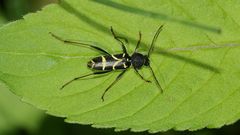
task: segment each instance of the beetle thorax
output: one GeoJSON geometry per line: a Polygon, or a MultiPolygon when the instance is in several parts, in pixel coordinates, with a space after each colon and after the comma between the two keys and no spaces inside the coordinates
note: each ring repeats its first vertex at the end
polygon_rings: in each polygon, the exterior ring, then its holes
{"type": "Polygon", "coordinates": [[[134,68],[139,69],[144,65],[148,65],[148,58],[145,56],[139,53],[134,53],[131,57],[131,63],[134,68]]]}

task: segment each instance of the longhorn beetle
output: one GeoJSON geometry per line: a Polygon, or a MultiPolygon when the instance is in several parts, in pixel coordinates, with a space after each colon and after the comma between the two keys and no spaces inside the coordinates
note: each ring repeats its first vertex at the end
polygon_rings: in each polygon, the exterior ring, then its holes
{"type": "Polygon", "coordinates": [[[162,31],[163,25],[161,25],[156,32],[152,40],[150,48],[146,56],[142,54],[137,52],[138,49],[140,44],[142,35],[140,31],[139,32],[139,39],[132,55],[130,56],[128,53],[124,43],[122,40],[124,40],[128,44],[128,40],[123,37],[117,36],[116,35],[112,27],[111,26],[110,30],[113,36],[120,44],[123,52],[120,54],[111,54],[109,53],[105,50],[96,46],[90,44],[73,41],[69,40],[65,40],[57,36],[50,32],[51,35],[58,40],[59,40],[67,44],[78,46],[83,46],[92,48],[106,55],[99,56],[92,59],[87,63],[87,67],[94,70],[94,72],[81,76],[75,78],[64,84],[61,88],[62,89],[69,84],[74,81],[80,79],[90,76],[94,75],[105,74],[111,72],[115,70],[122,70],[122,71],[110,85],[106,88],[101,97],[102,101],[104,101],[104,97],[106,92],[115,84],[119,81],[127,70],[132,66],[136,73],[140,78],[146,82],[151,82],[143,77],[139,72],[138,70],[142,68],[144,66],[149,67],[150,70],[154,78],[154,81],[160,90],[161,94],[163,91],[158,80],[157,79],[153,70],[151,66],[150,67],[150,62],[149,58],[151,54],[153,51],[155,43],[158,37],[160,32],[162,31]]]}

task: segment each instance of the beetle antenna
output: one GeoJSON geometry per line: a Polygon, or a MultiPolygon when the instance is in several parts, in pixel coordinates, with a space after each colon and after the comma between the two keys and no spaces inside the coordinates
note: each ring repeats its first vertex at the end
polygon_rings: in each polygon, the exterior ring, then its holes
{"type": "Polygon", "coordinates": [[[158,29],[153,38],[149,51],[148,52],[148,56],[147,54],[148,58],[149,58],[152,51],[153,51],[155,43],[160,33],[161,32],[164,25],[161,25],[158,29]]]}
{"type": "Polygon", "coordinates": [[[154,80],[159,89],[162,94],[163,92],[163,90],[159,82],[156,77],[154,72],[151,66],[149,64],[149,67],[154,78],[154,80]]]}

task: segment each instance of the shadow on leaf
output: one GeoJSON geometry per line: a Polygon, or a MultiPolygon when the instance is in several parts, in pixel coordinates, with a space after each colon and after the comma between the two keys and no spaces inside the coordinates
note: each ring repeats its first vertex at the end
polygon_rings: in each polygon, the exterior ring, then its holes
{"type": "MultiPolygon", "coordinates": [[[[109,28],[95,21],[91,18],[82,13],[74,8],[69,4],[65,1],[61,0],[60,3],[60,7],[67,11],[69,13],[74,15],[82,21],[89,25],[106,34],[109,34],[110,36],[109,28]]],[[[220,69],[216,67],[210,65],[200,61],[197,61],[193,59],[182,56],[169,52],[163,50],[158,47],[155,47],[155,52],[158,54],[163,55],[169,57],[175,58],[175,59],[187,62],[195,66],[200,67],[205,70],[208,70],[215,73],[220,73],[220,69]]],[[[146,12],[147,15],[147,11],[143,11],[139,9],[134,10],[134,9],[129,8],[128,10],[130,10],[127,12],[133,11],[138,13],[139,14],[142,12],[146,12]]],[[[155,13],[148,13],[149,14],[154,14],[153,15],[161,17],[162,16],[164,17],[166,15],[163,15],[155,13]]],[[[129,41],[132,42],[138,42],[135,39],[128,37],[129,41]]],[[[120,8],[123,9],[128,7],[122,6],[120,6],[121,5],[115,3],[115,5],[114,7],[118,5],[119,7],[118,8],[122,7],[120,8]]],[[[147,48],[147,44],[146,43],[142,43],[142,45],[146,48],[147,48]]],[[[104,4],[109,3],[107,2],[101,2],[104,4]]],[[[110,4],[114,4],[113,2],[109,2],[110,4]]],[[[208,29],[210,29],[210,27],[205,27],[208,29]]],[[[216,29],[214,30],[218,31],[217,29],[213,28],[211,29],[216,29]]],[[[204,26],[202,25],[198,25],[202,27],[204,26]]],[[[98,1],[99,2],[98,0],[94,0],[94,1],[98,1]]],[[[196,26],[198,26],[197,23],[196,26]]],[[[163,19],[165,18],[161,18],[163,19]]],[[[192,24],[193,26],[193,23],[192,24]]]]}
{"type": "Polygon", "coordinates": [[[154,12],[141,9],[133,7],[132,7],[118,3],[114,2],[110,0],[91,0],[91,1],[104,5],[108,6],[121,11],[135,14],[152,18],[157,19],[163,20],[171,22],[179,23],[183,25],[187,25],[188,26],[197,28],[212,32],[220,34],[221,33],[221,29],[214,27],[209,26],[202,24],[194,22],[181,19],[171,17],[165,14],[161,13],[154,12]]]}

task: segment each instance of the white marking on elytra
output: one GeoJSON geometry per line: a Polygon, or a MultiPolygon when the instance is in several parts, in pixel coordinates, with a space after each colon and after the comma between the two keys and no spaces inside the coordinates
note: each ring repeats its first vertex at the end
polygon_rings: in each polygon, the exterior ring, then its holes
{"type": "Polygon", "coordinates": [[[113,55],[111,55],[113,59],[117,60],[118,61],[122,59],[119,59],[113,55]]]}
{"type": "Polygon", "coordinates": [[[123,64],[124,68],[127,68],[126,64],[124,62],[123,64]]]}
{"type": "Polygon", "coordinates": [[[120,61],[116,61],[113,66],[113,70],[115,70],[115,66],[119,65],[117,64],[119,63],[123,60],[118,60],[120,61]]]}
{"type": "Polygon", "coordinates": [[[106,60],[104,56],[100,56],[102,57],[102,70],[105,70],[106,64],[106,60]]]}
{"type": "MultiPolygon", "coordinates": [[[[113,59],[117,60],[113,65],[112,67],[114,71],[115,69],[115,68],[119,63],[123,61],[123,59],[120,59],[116,57],[113,55],[111,55],[113,59]]],[[[122,57],[126,56],[125,55],[125,53],[123,53],[122,57]]],[[[127,67],[124,63],[124,68],[127,67]]]]}
{"type": "Polygon", "coordinates": [[[92,65],[91,67],[92,69],[95,65],[95,63],[92,59],[91,61],[92,65]]]}

